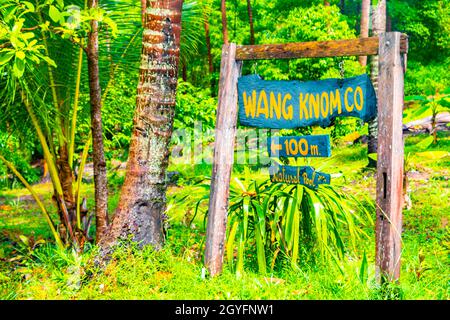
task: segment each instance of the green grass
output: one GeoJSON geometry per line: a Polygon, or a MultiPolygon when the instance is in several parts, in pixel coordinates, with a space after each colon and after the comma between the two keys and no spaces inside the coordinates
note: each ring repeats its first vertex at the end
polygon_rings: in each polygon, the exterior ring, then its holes
{"type": "MultiPolygon", "coordinates": [[[[449,158],[427,161],[415,155],[419,150],[414,146],[425,136],[414,136],[406,138],[405,153],[410,153],[409,161],[410,179],[409,193],[412,201],[412,208],[403,212],[402,261],[401,278],[399,286],[390,291],[380,288],[375,279],[374,256],[375,245],[373,227],[366,230],[371,238],[359,244],[357,253],[346,256],[339,269],[336,264],[310,259],[300,260],[299,269],[292,270],[287,263],[280,263],[273,273],[263,275],[257,274],[256,258],[250,256],[245,265],[245,273],[239,278],[224,265],[224,271],[220,276],[213,278],[206,276],[202,265],[205,233],[202,213],[196,217],[192,226],[187,225],[194,215],[195,202],[207,191],[189,182],[210,175],[211,165],[185,167],[173,163],[169,169],[180,171],[182,179],[182,186],[169,187],[168,203],[171,227],[168,231],[167,244],[163,250],[155,252],[149,248],[141,250],[131,247],[117,251],[112,261],[103,272],[98,270],[91,263],[95,248],[79,256],[69,251],[65,252],[56,249],[52,242],[50,232],[39,210],[29,198],[25,189],[0,191],[0,299],[389,299],[450,299],[449,236],[450,191],[449,158]],[[19,235],[23,235],[46,239],[47,243],[31,250],[20,243],[19,235]],[[368,280],[363,282],[359,278],[362,258],[365,251],[368,259],[368,280]]],[[[333,149],[333,156],[322,171],[343,174],[333,180],[333,184],[342,186],[344,190],[360,197],[365,196],[372,204],[375,194],[374,170],[366,170],[366,145],[352,145],[333,149]]],[[[121,177],[111,179],[110,211],[117,206],[121,177]]],[[[35,186],[53,216],[55,215],[50,198],[50,184],[35,186]]],[[[429,147],[432,150],[450,151],[450,136],[440,132],[438,145],[429,147]]],[[[93,185],[85,185],[83,191],[88,199],[88,206],[93,207],[93,185]]],[[[268,178],[265,168],[251,172],[259,180],[268,178]]],[[[233,176],[242,176],[242,168],[236,167],[233,176]]],[[[308,255],[307,249],[302,247],[303,257],[308,255]]],[[[207,207],[205,202],[201,207],[203,211],[207,207]]]]}

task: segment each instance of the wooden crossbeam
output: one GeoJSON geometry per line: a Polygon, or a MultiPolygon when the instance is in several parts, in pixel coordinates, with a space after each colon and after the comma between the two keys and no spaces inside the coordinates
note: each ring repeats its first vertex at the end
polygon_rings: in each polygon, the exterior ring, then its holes
{"type": "MultiPolygon", "coordinates": [[[[251,60],[274,59],[286,59],[324,57],[353,56],[360,56],[377,55],[379,52],[379,37],[369,37],[367,38],[362,38],[343,40],[330,41],[293,43],[283,44],[251,45],[238,45],[236,49],[236,60],[251,60]]],[[[405,54],[408,52],[408,36],[402,33],[400,41],[400,53],[405,54]]]]}

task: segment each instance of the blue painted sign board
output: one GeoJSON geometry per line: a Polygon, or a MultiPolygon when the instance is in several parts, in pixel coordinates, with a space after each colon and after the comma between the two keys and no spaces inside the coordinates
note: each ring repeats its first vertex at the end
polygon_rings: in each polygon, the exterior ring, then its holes
{"type": "Polygon", "coordinates": [[[356,77],[344,79],[329,79],[305,82],[297,81],[269,81],[263,80],[257,75],[242,76],[238,80],[238,89],[239,121],[241,125],[252,127],[278,129],[289,129],[315,125],[329,127],[333,119],[339,116],[350,116],[357,117],[366,122],[375,118],[377,101],[374,89],[368,76],[364,74],[356,77]]]}
{"type": "Polygon", "coordinates": [[[319,184],[330,184],[331,176],[328,174],[317,171],[312,167],[308,166],[286,166],[274,165],[269,168],[269,172],[271,181],[275,183],[280,182],[291,184],[299,184],[307,186],[316,190],[319,184]]]}
{"type": "Polygon", "coordinates": [[[330,157],[331,153],[330,140],[329,135],[311,135],[307,136],[285,136],[269,137],[267,140],[267,144],[268,152],[270,157],[278,157],[282,156],[287,157],[330,157]]]}

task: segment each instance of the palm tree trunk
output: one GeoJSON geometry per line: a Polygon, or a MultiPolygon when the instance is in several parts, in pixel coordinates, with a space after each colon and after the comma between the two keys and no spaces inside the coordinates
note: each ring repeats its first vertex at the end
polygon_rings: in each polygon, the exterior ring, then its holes
{"type": "MultiPolygon", "coordinates": [[[[378,5],[373,8],[372,25],[373,23],[373,35],[377,36],[386,30],[386,0],[379,0],[378,5]]],[[[368,154],[375,153],[377,152],[377,147],[378,125],[377,118],[376,118],[368,123],[368,154]]],[[[376,56],[372,56],[371,63],[371,80],[375,89],[375,92],[378,93],[378,56],[374,55],[376,56]]],[[[368,156],[368,167],[376,167],[376,162],[368,156]]]]}
{"type": "MultiPolygon", "coordinates": [[[[365,38],[369,36],[369,29],[370,9],[370,5],[371,1],[369,0],[362,0],[361,15],[360,38],[365,38]]],[[[360,56],[359,59],[360,64],[365,67],[367,64],[367,56],[360,56]]]]}
{"type": "Polygon", "coordinates": [[[206,12],[205,11],[204,16],[204,17],[205,39],[207,51],[208,66],[210,78],[210,82],[211,96],[215,97],[215,92],[213,88],[215,87],[215,83],[213,75],[214,70],[211,49],[211,42],[208,16],[206,12]]]}
{"type": "Polygon", "coordinates": [[[339,4],[340,10],[340,12],[343,14],[345,14],[345,0],[340,0],[340,6],[339,4]]]}
{"type": "Polygon", "coordinates": [[[209,69],[209,73],[212,74],[214,70],[213,67],[213,63],[211,49],[211,42],[209,24],[208,17],[206,13],[205,14],[204,16],[205,20],[204,24],[205,32],[205,39],[207,50],[208,65],[209,69]]]}
{"type": "Polygon", "coordinates": [[[229,43],[228,34],[227,24],[226,7],[226,0],[221,0],[221,4],[222,22],[222,31],[224,44],[228,44],[229,43]]]}
{"type": "Polygon", "coordinates": [[[253,45],[255,44],[254,30],[253,17],[251,2],[251,0],[247,0],[247,7],[249,20],[250,30],[250,44],[253,45]]]}
{"type": "Polygon", "coordinates": [[[132,240],[138,242],[141,246],[149,244],[159,249],[162,245],[164,240],[162,224],[162,217],[166,208],[166,187],[165,172],[168,164],[169,152],[168,148],[172,133],[175,109],[180,43],[182,0],[157,0],[148,2],[143,37],[143,44],[135,113],[133,134],[131,140],[125,181],[121,191],[120,201],[111,225],[110,231],[101,244],[104,255],[108,253],[114,244],[121,239],[127,239],[132,235],[132,240]]]}
{"type": "MultiPolygon", "coordinates": [[[[87,54],[90,95],[91,113],[91,125],[93,149],[94,180],[95,188],[95,205],[96,227],[96,240],[99,242],[107,230],[108,224],[107,202],[108,198],[106,167],[106,163],[104,155],[104,151],[102,131],[102,119],[101,110],[102,106],[101,99],[101,90],[99,78],[98,49],[98,21],[91,19],[91,29],[88,35],[87,54]]],[[[94,8],[98,7],[98,0],[89,0],[89,8],[94,8]]]]}
{"type": "Polygon", "coordinates": [[[141,14],[142,26],[144,26],[145,22],[145,13],[147,5],[147,0],[141,0],[141,14]]]}
{"type": "Polygon", "coordinates": [[[61,182],[61,186],[63,191],[63,197],[67,210],[69,221],[72,227],[76,226],[76,222],[75,201],[73,190],[73,172],[69,163],[68,154],[68,150],[67,143],[61,142],[58,152],[60,157],[56,160],[58,169],[58,175],[61,182]]]}

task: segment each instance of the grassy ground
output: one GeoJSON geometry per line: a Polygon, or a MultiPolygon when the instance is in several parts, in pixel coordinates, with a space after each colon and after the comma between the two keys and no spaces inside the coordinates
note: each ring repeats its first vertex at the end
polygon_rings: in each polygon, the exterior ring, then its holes
{"type": "MultiPolygon", "coordinates": [[[[225,266],[223,274],[212,279],[203,275],[202,256],[205,232],[203,222],[203,216],[199,215],[189,228],[187,221],[193,218],[195,201],[205,192],[190,182],[210,173],[210,165],[186,166],[172,164],[170,169],[180,171],[182,186],[169,187],[169,222],[171,226],[168,230],[166,248],[159,252],[129,248],[116,252],[113,260],[103,272],[99,272],[91,263],[95,248],[80,256],[68,251],[59,251],[53,246],[48,228],[43,218],[25,189],[0,191],[0,298],[5,299],[384,299],[388,298],[411,299],[450,299],[449,249],[450,241],[448,224],[450,209],[450,158],[430,159],[416,155],[420,151],[414,146],[425,136],[415,136],[406,138],[405,149],[409,182],[408,194],[411,199],[411,208],[404,210],[401,281],[395,290],[382,290],[375,282],[373,225],[368,231],[370,238],[359,244],[357,254],[348,256],[341,264],[342,272],[336,264],[318,261],[314,264],[301,261],[297,270],[282,266],[272,273],[264,275],[257,274],[255,265],[251,263],[245,266],[246,272],[239,278],[225,266]],[[367,281],[361,281],[359,277],[362,257],[365,250],[369,266],[367,281]],[[25,245],[19,236],[25,236],[37,245],[25,245]],[[38,239],[46,240],[44,244],[39,244],[38,239]],[[186,200],[178,200],[188,194],[186,200]]],[[[367,161],[366,146],[358,144],[333,148],[333,157],[325,162],[310,163],[315,166],[323,166],[323,171],[335,174],[332,183],[359,197],[367,195],[371,202],[375,196],[374,171],[364,169],[367,161]]],[[[111,179],[113,183],[110,202],[111,211],[117,204],[119,187],[122,177],[116,176],[111,179]]],[[[36,185],[37,192],[42,196],[50,211],[55,214],[51,204],[49,184],[36,185]]],[[[441,133],[438,145],[432,146],[431,150],[450,151],[450,138],[448,134],[441,133]]],[[[92,208],[92,185],[86,185],[84,190],[89,199],[88,204],[92,208]]],[[[269,177],[264,169],[252,173],[256,178],[263,179],[269,177]]],[[[234,176],[240,176],[243,168],[236,165],[234,176]]]]}

